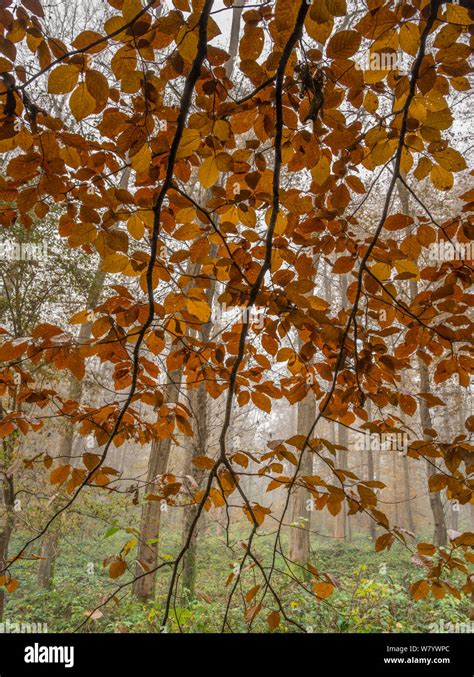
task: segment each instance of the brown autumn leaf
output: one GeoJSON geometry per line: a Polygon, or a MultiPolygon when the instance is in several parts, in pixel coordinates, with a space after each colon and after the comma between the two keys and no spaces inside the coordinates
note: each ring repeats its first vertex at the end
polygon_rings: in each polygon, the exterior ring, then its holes
{"type": "Polygon", "coordinates": [[[209,470],[213,468],[215,464],[215,460],[206,456],[197,456],[192,459],[192,464],[198,468],[205,469],[209,469],[209,470]]]}
{"type": "Polygon", "coordinates": [[[270,613],[267,617],[267,622],[270,629],[270,630],[274,630],[278,628],[281,620],[279,612],[275,610],[270,613]]]}
{"type": "Polygon", "coordinates": [[[333,267],[333,272],[337,274],[341,274],[346,273],[352,270],[356,262],[354,258],[349,256],[343,256],[337,259],[333,267]]]}
{"type": "Polygon", "coordinates": [[[109,567],[109,574],[110,578],[114,579],[118,578],[124,574],[127,569],[126,561],[119,557],[115,557],[109,567]]]}
{"type": "Polygon", "coordinates": [[[67,464],[58,467],[50,473],[50,482],[53,484],[61,484],[68,478],[71,468],[71,466],[67,464]]]}
{"type": "Polygon", "coordinates": [[[411,585],[410,589],[410,593],[414,600],[419,600],[424,599],[428,594],[430,590],[430,586],[427,580],[419,580],[411,585]]]}

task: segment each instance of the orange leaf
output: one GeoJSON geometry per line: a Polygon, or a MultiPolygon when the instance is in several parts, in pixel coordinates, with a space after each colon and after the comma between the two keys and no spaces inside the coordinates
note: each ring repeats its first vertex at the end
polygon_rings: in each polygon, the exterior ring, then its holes
{"type": "Polygon", "coordinates": [[[245,598],[246,602],[249,603],[255,596],[258,592],[261,586],[260,585],[256,585],[250,590],[246,593],[245,598]]]}
{"type": "Polygon", "coordinates": [[[261,392],[256,391],[251,393],[251,398],[254,404],[260,409],[268,413],[272,412],[271,411],[271,401],[269,397],[261,392]]]}
{"type": "Polygon", "coordinates": [[[313,590],[316,596],[320,599],[325,599],[331,596],[334,591],[334,587],[331,583],[327,582],[314,583],[313,590]]]}
{"type": "Polygon", "coordinates": [[[50,473],[50,482],[53,484],[62,484],[68,477],[71,469],[70,465],[62,465],[57,468],[50,473]]]}
{"type": "Polygon", "coordinates": [[[9,591],[7,592],[13,593],[18,587],[19,583],[17,579],[13,578],[9,581],[9,582],[5,584],[5,588],[9,591]]]}
{"type": "Polygon", "coordinates": [[[388,217],[384,223],[384,229],[392,231],[397,230],[405,228],[413,222],[412,218],[406,215],[401,214],[397,214],[388,217]]]}
{"type": "Polygon", "coordinates": [[[249,622],[253,621],[254,619],[260,611],[262,607],[261,603],[258,604],[248,609],[245,614],[245,619],[248,623],[249,622]]]}

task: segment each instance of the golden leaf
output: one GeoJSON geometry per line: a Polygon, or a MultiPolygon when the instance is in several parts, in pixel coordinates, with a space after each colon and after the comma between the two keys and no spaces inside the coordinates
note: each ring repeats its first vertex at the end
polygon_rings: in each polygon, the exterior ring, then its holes
{"type": "Polygon", "coordinates": [[[107,256],[102,259],[101,268],[102,271],[112,273],[118,273],[123,271],[126,267],[129,261],[128,257],[123,254],[112,254],[107,256]]]}
{"type": "Polygon", "coordinates": [[[457,151],[448,147],[441,151],[435,152],[434,151],[433,156],[437,163],[444,169],[453,172],[462,171],[460,170],[466,169],[466,162],[462,155],[457,151]]]}
{"type": "Polygon", "coordinates": [[[193,298],[187,298],[187,308],[189,313],[196,317],[202,322],[208,322],[211,314],[211,310],[207,302],[205,301],[193,298]]]}
{"type": "Polygon", "coordinates": [[[370,270],[372,274],[380,280],[383,281],[387,280],[390,276],[391,272],[391,267],[388,263],[379,262],[372,266],[370,270]]]}
{"type": "Polygon", "coordinates": [[[85,83],[80,83],[73,92],[69,100],[69,104],[72,112],[77,121],[79,121],[85,118],[96,110],[96,101],[92,95],[88,91],[85,83]]]}
{"type": "Polygon", "coordinates": [[[441,166],[437,164],[432,167],[430,174],[430,177],[434,187],[442,191],[450,190],[453,186],[454,180],[453,174],[441,166]]]}
{"type": "Polygon", "coordinates": [[[217,180],[219,175],[219,171],[216,162],[215,158],[216,157],[212,156],[207,158],[201,165],[198,171],[198,177],[201,184],[203,188],[207,189],[214,185],[217,180]]]}
{"type": "Polygon", "coordinates": [[[395,260],[395,266],[399,274],[405,273],[409,273],[411,275],[405,277],[405,279],[419,279],[420,277],[419,269],[414,261],[406,260],[395,260]]]}
{"type": "Polygon", "coordinates": [[[48,81],[48,92],[52,94],[65,94],[71,92],[74,88],[76,86],[80,72],[76,66],[72,65],[60,65],[50,73],[48,81]]]}
{"type": "Polygon", "coordinates": [[[178,148],[177,155],[177,159],[179,159],[190,156],[200,146],[201,140],[200,134],[198,130],[194,129],[184,129],[181,140],[178,148]]]}
{"type": "Polygon", "coordinates": [[[98,105],[102,106],[105,105],[108,99],[109,91],[109,85],[105,76],[101,73],[97,71],[92,71],[90,70],[86,72],[85,81],[87,90],[96,101],[98,105]]]}
{"type": "Polygon", "coordinates": [[[409,22],[402,25],[400,31],[399,39],[401,48],[407,53],[414,56],[416,55],[419,47],[419,43],[420,33],[418,26],[411,22],[409,22]]]}
{"type": "Polygon", "coordinates": [[[143,238],[145,231],[145,224],[138,214],[132,214],[132,216],[128,219],[127,224],[127,229],[131,236],[136,240],[140,240],[143,238]]]}
{"type": "Polygon", "coordinates": [[[326,48],[326,53],[329,58],[340,59],[349,58],[357,52],[361,41],[361,35],[357,32],[353,30],[345,30],[336,32],[330,40],[326,48]]]}
{"type": "Polygon", "coordinates": [[[424,599],[427,595],[430,589],[429,583],[425,580],[419,580],[411,585],[410,589],[410,593],[413,599],[417,600],[424,599]]]}

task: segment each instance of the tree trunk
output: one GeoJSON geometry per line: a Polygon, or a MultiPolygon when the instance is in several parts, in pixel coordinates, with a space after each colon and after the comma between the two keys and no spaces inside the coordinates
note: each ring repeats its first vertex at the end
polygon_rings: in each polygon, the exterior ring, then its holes
{"type": "MultiPolygon", "coordinates": [[[[205,384],[200,384],[191,394],[192,408],[194,416],[194,429],[189,452],[186,459],[185,476],[193,479],[189,484],[189,492],[190,499],[201,486],[204,475],[204,471],[193,465],[192,460],[197,457],[207,455],[208,435],[208,397],[205,384]]],[[[195,529],[184,558],[183,565],[182,580],[183,590],[188,598],[193,599],[195,594],[196,572],[197,529],[195,529]]],[[[183,546],[187,540],[190,530],[195,519],[198,508],[196,503],[186,508],[184,512],[182,531],[183,546]]]]}
{"type": "MultiPolygon", "coordinates": [[[[203,470],[196,467],[192,462],[195,457],[207,455],[209,432],[208,409],[208,395],[205,380],[191,391],[190,397],[193,416],[193,435],[190,446],[186,455],[184,473],[188,482],[188,493],[191,501],[198,487],[200,489],[205,474],[203,470]]],[[[192,599],[195,594],[196,571],[197,529],[195,528],[183,559],[182,585],[188,597],[192,599]]],[[[182,543],[184,547],[196,516],[198,505],[191,505],[184,510],[182,529],[182,543]]],[[[209,344],[213,323],[209,321],[201,327],[200,337],[204,345],[209,344]]],[[[212,308],[216,285],[212,282],[206,292],[206,300],[210,308],[212,308]]],[[[210,255],[217,256],[216,246],[212,245],[210,255]]]]}
{"type": "MultiPolygon", "coordinates": [[[[464,422],[464,403],[461,389],[459,388],[450,393],[446,386],[443,394],[443,398],[446,402],[453,401],[455,408],[455,412],[450,412],[447,406],[444,408],[443,419],[443,427],[446,432],[448,439],[453,439],[459,434],[463,434],[464,422]]],[[[455,531],[459,531],[459,522],[461,506],[457,500],[450,503],[450,519],[448,520],[450,528],[455,531]]]]}
{"type": "MultiPolygon", "coordinates": [[[[41,543],[40,554],[41,558],[38,565],[37,582],[40,588],[51,589],[53,581],[55,559],[59,551],[59,542],[63,516],[62,514],[55,521],[43,538],[41,543]]],[[[61,464],[67,464],[71,462],[74,433],[74,427],[71,422],[67,421],[65,430],[60,440],[57,456],[61,458],[61,464]]],[[[105,275],[102,271],[97,270],[88,293],[87,306],[90,310],[97,306],[103,287],[105,275]]],[[[83,388],[83,382],[78,380],[71,372],[69,382],[68,399],[79,403],[82,398],[83,388]]],[[[82,325],[79,334],[78,343],[84,343],[91,338],[92,321],[82,325]]],[[[51,508],[53,513],[57,510],[60,499],[53,501],[51,508]]]]}
{"type": "MultiPolygon", "coordinates": [[[[291,499],[290,516],[290,521],[302,526],[291,526],[289,537],[289,557],[291,561],[304,567],[308,563],[310,555],[310,542],[308,502],[311,498],[309,492],[303,487],[299,486],[295,489],[291,499]]],[[[316,400],[313,392],[309,391],[305,398],[298,403],[297,424],[297,434],[306,435],[314,421],[316,414],[316,400]]],[[[313,454],[307,447],[303,452],[300,468],[299,476],[309,476],[313,474],[312,466],[313,454]]]]}
{"type": "MultiPolygon", "coordinates": [[[[14,524],[14,493],[13,478],[3,478],[3,503],[5,512],[3,525],[0,529],[0,571],[2,571],[7,564],[8,560],[8,554],[10,539],[13,532],[14,524]]],[[[0,623],[3,618],[5,599],[5,586],[0,587],[0,623]]]]}
{"type": "MultiPolygon", "coordinates": [[[[335,519],[335,528],[334,535],[337,540],[346,540],[346,528],[347,524],[346,505],[345,501],[343,501],[341,508],[335,519]]],[[[348,283],[346,274],[345,275],[340,276],[340,285],[341,303],[343,308],[347,308],[347,289],[348,283]]],[[[338,437],[338,444],[347,448],[348,442],[348,433],[346,428],[341,424],[339,424],[337,433],[338,437]]],[[[342,469],[347,469],[348,465],[348,451],[338,450],[337,457],[338,467],[342,469]]]]}
{"type": "MultiPolygon", "coordinates": [[[[429,500],[434,522],[434,543],[437,545],[446,545],[447,541],[447,536],[444,512],[441,496],[438,492],[429,492],[429,500]]],[[[418,357],[418,368],[421,392],[430,392],[430,382],[428,369],[425,363],[418,357]]],[[[432,421],[429,409],[425,400],[421,399],[419,406],[420,416],[420,421],[423,429],[432,428],[432,421]]],[[[401,201],[404,211],[408,216],[410,211],[409,200],[409,195],[406,187],[398,180],[398,188],[401,201]]],[[[412,303],[418,292],[418,286],[416,281],[410,279],[409,284],[409,292],[410,300],[412,303]]],[[[436,473],[436,467],[434,461],[430,463],[427,459],[426,464],[428,478],[436,473]]],[[[424,439],[431,440],[431,438],[424,433],[424,439]]]]}
{"type": "MultiPolygon", "coordinates": [[[[346,539],[347,516],[346,513],[346,503],[343,501],[341,508],[335,519],[335,526],[334,535],[337,540],[341,541],[346,539]]],[[[347,429],[340,423],[338,431],[338,444],[347,448],[348,440],[348,436],[347,429]]],[[[347,469],[347,457],[348,451],[338,450],[337,455],[338,467],[342,469],[347,469]]]]}
{"type": "MultiPolygon", "coordinates": [[[[376,479],[375,474],[373,452],[370,448],[367,453],[367,465],[368,477],[369,481],[373,481],[376,479]]],[[[374,519],[369,519],[369,531],[371,540],[375,542],[376,538],[376,523],[374,519]]]]}
{"type": "MultiPolygon", "coordinates": [[[[163,439],[159,438],[153,439],[148,465],[146,489],[140,524],[140,538],[137,557],[138,561],[136,575],[139,576],[145,572],[150,572],[149,574],[140,578],[134,583],[133,591],[136,597],[143,601],[154,597],[156,578],[156,571],[158,552],[158,541],[160,532],[162,508],[163,504],[156,500],[146,500],[146,496],[151,494],[156,495],[159,490],[158,483],[160,478],[166,471],[171,448],[171,437],[163,439]]],[[[165,386],[164,403],[173,404],[178,403],[182,373],[180,369],[169,374],[170,382],[165,386]]]]}
{"type": "MultiPolygon", "coordinates": [[[[448,541],[446,528],[444,511],[440,493],[438,492],[429,492],[429,500],[434,522],[434,541],[435,545],[446,545],[448,541]]],[[[429,394],[430,390],[429,374],[427,366],[419,359],[420,390],[429,394]]],[[[428,428],[432,428],[432,421],[429,409],[425,400],[421,400],[419,405],[420,409],[420,418],[423,429],[428,428]]],[[[437,473],[437,471],[434,460],[431,461],[427,460],[426,463],[428,478],[437,473]]],[[[424,435],[424,439],[431,441],[430,436],[424,435]]]]}
{"type": "Polygon", "coordinates": [[[410,531],[414,533],[416,532],[412,506],[411,489],[410,469],[409,464],[409,458],[405,455],[403,457],[403,465],[404,487],[404,497],[405,503],[407,524],[410,531]]]}
{"type": "MultiPolygon", "coordinates": [[[[0,577],[3,569],[7,566],[9,546],[14,527],[14,512],[15,496],[13,476],[8,474],[8,469],[13,461],[13,445],[11,439],[5,437],[2,441],[0,459],[0,475],[1,481],[0,488],[3,506],[0,525],[0,577]]],[[[0,623],[3,618],[5,600],[5,586],[0,587],[0,623]]],[[[0,402],[0,419],[3,418],[3,408],[0,402]]]]}
{"type": "MultiPolygon", "coordinates": [[[[290,523],[298,526],[290,526],[289,541],[289,559],[293,562],[302,566],[306,566],[310,556],[310,528],[311,522],[310,517],[312,509],[311,495],[308,490],[296,483],[290,500],[289,511],[290,523]]],[[[303,400],[298,403],[297,410],[297,434],[306,436],[314,422],[316,415],[316,400],[311,387],[303,400]]],[[[311,476],[313,472],[313,452],[307,447],[300,453],[304,454],[300,460],[299,476],[311,476]]],[[[318,261],[314,257],[313,262],[314,270],[313,277],[316,276],[318,261]]],[[[298,343],[300,350],[303,344],[300,337],[298,343]]]]}
{"type": "MultiPolygon", "coordinates": [[[[405,509],[405,522],[408,529],[413,533],[415,533],[415,526],[412,503],[412,484],[410,470],[410,460],[407,455],[407,451],[405,448],[402,458],[403,482],[403,497],[405,509]]],[[[402,374],[402,379],[401,384],[403,389],[409,388],[407,381],[402,374]]],[[[406,424],[405,414],[402,414],[402,421],[406,424]]]]}

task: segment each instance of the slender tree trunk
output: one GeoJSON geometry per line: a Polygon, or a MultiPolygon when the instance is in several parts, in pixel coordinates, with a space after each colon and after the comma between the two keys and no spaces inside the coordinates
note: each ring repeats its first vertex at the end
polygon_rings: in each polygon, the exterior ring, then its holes
{"type": "MultiPolygon", "coordinates": [[[[192,460],[199,456],[208,455],[207,450],[209,432],[208,427],[208,395],[204,384],[200,384],[191,394],[192,408],[195,416],[194,425],[194,432],[187,458],[185,473],[186,478],[191,478],[191,482],[188,479],[189,489],[188,493],[190,497],[195,495],[197,488],[201,486],[204,475],[204,471],[192,464],[192,460]]],[[[193,598],[195,594],[196,572],[197,529],[194,529],[193,534],[184,558],[182,578],[183,589],[189,597],[193,598]]],[[[192,504],[184,510],[182,539],[184,544],[188,537],[198,509],[198,504],[192,504]]]]}
{"type": "MultiPolygon", "coordinates": [[[[310,542],[308,502],[311,497],[308,491],[300,486],[295,489],[291,499],[290,516],[290,521],[302,526],[294,526],[290,528],[289,541],[289,560],[305,567],[310,557],[310,542]]],[[[305,398],[298,403],[297,426],[297,434],[306,435],[314,421],[316,414],[316,400],[313,392],[309,391],[305,398]]],[[[300,476],[312,476],[312,452],[308,449],[304,449],[300,467],[300,476]]]]}
{"type": "MultiPolygon", "coordinates": [[[[447,534],[444,511],[440,493],[438,492],[429,492],[429,501],[434,523],[434,543],[437,545],[447,545],[447,534]]],[[[418,359],[418,370],[420,386],[420,392],[430,393],[430,383],[428,367],[421,359],[418,359]]],[[[423,430],[428,429],[433,427],[430,411],[425,400],[421,399],[419,404],[420,422],[423,430]]],[[[437,473],[435,461],[426,459],[426,467],[428,478],[437,473]]],[[[417,282],[412,280],[409,283],[411,301],[415,298],[417,293],[417,282]]],[[[424,438],[429,442],[432,438],[424,433],[424,438]]]]}
{"type": "MultiPolygon", "coordinates": [[[[455,412],[451,413],[447,407],[444,408],[443,417],[443,425],[444,429],[448,435],[448,439],[452,439],[463,432],[464,422],[463,400],[461,388],[456,389],[452,394],[446,386],[443,399],[447,402],[452,401],[455,406],[455,412]]],[[[449,527],[455,531],[459,531],[460,505],[458,500],[450,504],[450,514],[449,527]]]]}
{"type": "MultiPolygon", "coordinates": [[[[438,492],[429,492],[429,500],[434,522],[434,541],[435,545],[446,545],[448,540],[443,506],[440,493],[438,492]]],[[[420,384],[421,392],[430,392],[429,376],[427,366],[419,359],[419,366],[420,384]]],[[[432,428],[432,421],[428,406],[424,400],[419,403],[420,409],[420,418],[423,429],[428,428],[432,428]]],[[[428,478],[436,474],[437,470],[434,461],[427,460],[426,463],[428,478]]],[[[425,435],[424,439],[431,440],[429,436],[425,435]]]]}
{"type": "Polygon", "coordinates": [[[410,531],[416,534],[416,528],[413,514],[411,492],[411,483],[409,461],[408,457],[405,454],[403,457],[403,466],[404,488],[404,499],[405,503],[407,524],[410,531]]]}
{"type": "MultiPolygon", "coordinates": [[[[341,509],[335,519],[335,528],[334,535],[336,539],[345,540],[347,533],[347,525],[346,502],[343,501],[341,509]]],[[[343,308],[347,308],[347,289],[348,283],[346,274],[345,275],[340,276],[340,287],[341,303],[343,308]]],[[[338,444],[347,448],[348,444],[348,433],[346,428],[342,424],[338,426],[338,444]]],[[[338,467],[342,469],[348,469],[348,451],[340,450],[337,453],[338,467]]]]}
{"type": "MultiPolygon", "coordinates": [[[[198,456],[208,455],[209,427],[208,395],[205,381],[191,391],[191,400],[193,416],[193,437],[185,461],[185,475],[188,479],[188,491],[190,498],[195,495],[196,489],[201,487],[205,473],[191,462],[198,456]]],[[[183,559],[182,585],[189,598],[193,598],[195,594],[197,545],[198,531],[195,527],[183,559]]],[[[190,505],[184,512],[182,528],[182,537],[183,547],[186,542],[197,513],[198,505],[190,505]]],[[[201,327],[200,334],[201,340],[204,346],[209,343],[213,326],[211,320],[201,327]]],[[[210,308],[212,308],[216,289],[216,285],[213,281],[206,291],[206,300],[210,308]]],[[[218,252],[217,245],[211,245],[210,257],[215,257],[218,252]]],[[[200,265],[195,272],[199,271],[200,265]]]]}
{"type": "MultiPolygon", "coordinates": [[[[410,460],[407,454],[407,450],[404,450],[402,458],[403,482],[403,497],[405,509],[405,518],[408,529],[413,533],[415,533],[415,526],[412,503],[412,483],[410,469],[410,460]]],[[[401,383],[403,388],[407,389],[407,379],[402,376],[402,380],[401,383]]],[[[402,415],[402,419],[406,425],[405,415],[402,415]]]]}
{"type": "MultiPolygon", "coordinates": [[[[429,492],[429,500],[434,522],[434,543],[437,545],[447,545],[447,535],[444,511],[440,493],[438,492],[429,492]]],[[[419,359],[418,366],[421,392],[430,393],[430,388],[429,375],[427,366],[419,359]]],[[[423,429],[432,428],[432,421],[430,412],[426,402],[422,399],[419,405],[420,409],[420,420],[423,429]]],[[[428,478],[437,473],[437,470],[434,461],[427,460],[426,465],[428,478]]],[[[424,439],[431,440],[430,436],[424,435],[424,439]]]]}
{"type": "Polygon", "coordinates": [[[399,485],[397,467],[397,459],[396,455],[397,453],[395,449],[392,449],[390,453],[392,454],[392,491],[394,510],[394,520],[396,525],[400,527],[399,501],[397,489],[399,485]]]}
{"type": "Polygon", "coordinates": [[[239,41],[241,17],[246,0],[241,0],[234,8],[233,6],[232,19],[231,32],[229,46],[229,53],[230,57],[225,66],[227,78],[231,77],[235,61],[239,47],[239,41]]]}
{"type": "MultiPolygon", "coordinates": [[[[367,467],[368,477],[369,481],[375,481],[375,472],[373,454],[373,452],[370,448],[367,453],[368,454],[367,459],[367,467]]],[[[371,540],[374,541],[376,540],[376,523],[373,519],[369,519],[369,531],[371,540]]]]}
{"type": "MultiPolygon", "coordinates": [[[[341,541],[346,539],[347,524],[346,505],[345,501],[343,501],[341,508],[335,519],[335,527],[334,534],[335,538],[341,541]]],[[[348,438],[347,429],[341,424],[338,429],[338,444],[347,448],[348,438]]],[[[347,469],[347,465],[348,461],[347,457],[348,451],[338,450],[337,455],[338,467],[342,469],[347,469]]]]}
{"type": "MultiPolygon", "coordinates": [[[[163,439],[155,438],[152,443],[148,466],[147,479],[145,490],[145,498],[142,510],[140,526],[140,538],[138,550],[136,576],[142,576],[134,582],[133,590],[136,597],[143,601],[154,597],[156,580],[156,571],[158,552],[158,541],[160,532],[162,509],[162,503],[158,500],[146,500],[146,495],[156,495],[159,491],[158,483],[161,477],[166,471],[171,449],[171,437],[163,439]],[[140,575],[147,572],[145,576],[140,575]]],[[[166,404],[173,404],[178,403],[182,373],[180,369],[169,375],[170,381],[165,388],[164,399],[166,404]]]]}
{"type": "MultiPolygon", "coordinates": [[[[445,545],[447,542],[447,536],[444,511],[440,493],[436,492],[430,492],[429,497],[430,507],[432,512],[434,524],[434,543],[437,545],[445,545]]],[[[418,359],[418,369],[421,392],[430,392],[430,383],[428,367],[421,359],[418,359]]],[[[426,402],[422,399],[419,405],[420,417],[420,421],[423,429],[432,428],[432,421],[430,412],[426,402]]],[[[408,216],[410,212],[409,195],[405,185],[398,181],[398,189],[403,209],[408,216]]],[[[412,303],[418,292],[418,286],[416,281],[410,279],[409,284],[409,295],[412,303]]],[[[436,473],[435,463],[430,463],[427,459],[426,464],[428,478],[436,473]]],[[[430,436],[424,435],[425,439],[430,440],[430,436]]]]}
{"type": "MultiPolygon", "coordinates": [[[[190,499],[194,496],[197,488],[201,488],[204,475],[204,471],[195,466],[192,462],[195,457],[207,455],[209,434],[208,409],[208,395],[205,380],[192,390],[190,397],[193,416],[193,436],[186,455],[184,476],[185,474],[188,484],[188,492],[190,499]]],[[[182,580],[183,590],[187,591],[188,597],[193,598],[195,593],[196,571],[196,557],[198,532],[195,527],[184,558],[182,580]]],[[[198,510],[198,505],[190,505],[184,512],[182,528],[182,540],[184,545],[187,540],[198,510]]],[[[209,344],[213,323],[210,321],[201,327],[201,339],[204,345],[209,344]]],[[[215,291],[215,283],[211,283],[206,293],[207,304],[212,308],[215,291]]],[[[215,256],[217,252],[214,244],[211,250],[211,256],[215,256]]]]}
{"type": "MultiPolygon", "coordinates": [[[[53,581],[55,560],[59,550],[59,543],[62,524],[62,516],[60,516],[50,528],[42,540],[37,575],[37,581],[40,588],[51,589],[53,581]]],[[[68,420],[65,429],[60,441],[57,455],[61,460],[61,464],[67,464],[71,462],[74,434],[74,425],[68,420]]],[[[105,276],[99,269],[95,274],[88,293],[87,305],[89,309],[96,307],[102,292],[105,276]]],[[[82,398],[83,390],[83,383],[71,374],[69,380],[68,399],[79,403],[82,398]]],[[[84,343],[91,338],[92,321],[82,325],[79,334],[78,343],[84,343]]],[[[58,508],[58,501],[53,501],[51,508],[53,512],[58,508]]]]}
{"type": "MultiPolygon", "coordinates": [[[[289,510],[290,523],[298,525],[290,527],[289,538],[289,559],[293,562],[302,566],[306,566],[310,556],[310,521],[311,510],[309,510],[311,495],[304,487],[295,485],[290,501],[289,510]]],[[[314,422],[316,415],[316,400],[313,392],[310,388],[304,399],[297,404],[297,434],[306,436],[314,422]]],[[[303,456],[300,460],[299,476],[311,476],[313,472],[313,451],[306,449],[302,452],[303,456]]],[[[313,258],[314,270],[314,277],[317,271],[317,263],[313,258]]],[[[299,337],[298,344],[301,350],[302,342],[299,337]]]]}
{"type": "MultiPolygon", "coordinates": [[[[367,453],[367,467],[368,479],[371,481],[379,480],[378,470],[376,470],[374,460],[373,450],[369,449],[367,453]]],[[[369,532],[371,540],[375,542],[377,535],[377,526],[375,520],[369,518],[369,532]]],[[[368,398],[367,402],[367,406],[368,420],[371,421],[372,410],[371,406],[371,402],[368,398]]],[[[380,462],[380,449],[378,452],[378,462],[380,462]]]]}
{"type": "MultiPolygon", "coordinates": [[[[13,532],[15,520],[14,515],[15,493],[13,476],[7,472],[13,460],[13,446],[12,441],[8,438],[4,438],[2,442],[0,456],[0,477],[1,481],[0,488],[3,506],[0,516],[0,577],[5,574],[1,573],[8,562],[8,555],[10,540],[13,532]]],[[[5,600],[5,586],[0,587],[0,623],[3,618],[5,600]]],[[[3,418],[3,409],[0,403],[0,419],[3,418]]]]}

